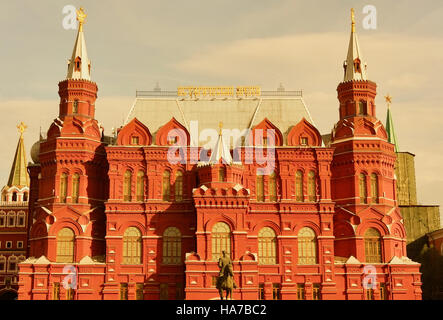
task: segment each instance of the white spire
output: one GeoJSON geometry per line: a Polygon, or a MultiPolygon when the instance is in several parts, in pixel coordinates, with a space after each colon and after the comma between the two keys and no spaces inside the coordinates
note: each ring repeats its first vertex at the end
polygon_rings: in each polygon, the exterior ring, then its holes
{"type": "Polygon", "coordinates": [[[77,19],[79,22],[79,27],[76,42],[73,51],[71,59],[69,61],[67,76],[67,79],[81,79],[90,80],[90,73],[91,63],[88,57],[87,53],[86,44],[83,32],[83,25],[86,15],[81,7],[77,12],[77,19]]]}
{"type": "Polygon", "coordinates": [[[344,81],[359,80],[367,80],[367,66],[364,60],[359,46],[358,39],[357,35],[355,31],[355,24],[354,9],[351,9],[352,28],[347,57],[346,61],[344,63],[345,74],[344,75],[344,81]]]}
{"type": "Polygon", "coordinates": [[[218,164],[221,158],[225,164],[230,164],[232,163],[232,159],[229,148],[224,142],[223,135],[219,133],[219,137],[215,146],[212,150],[211,156],[208,162],[210,164],[218,164]]]}

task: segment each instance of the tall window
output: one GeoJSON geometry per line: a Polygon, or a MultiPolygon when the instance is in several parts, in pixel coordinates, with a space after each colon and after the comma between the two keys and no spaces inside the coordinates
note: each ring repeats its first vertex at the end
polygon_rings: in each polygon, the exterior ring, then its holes
{"type": "Polygon", "coordinates": [[[314,171],[310,171],[308,174],[308,198],[310,202],[315,202],[316,200],[316,176],[314,171]]]}
{"type": "Polygon", "coordinates": [[[6,224],[6,213],[4,212],[0,212],[0,227],[4,227],[6,224]]]}
{"type": "Polygon", "coordinates": [[[230,235],[231,231],[229,226],[223,222],[217,222],[212,229],[212,257],[214,261],[218,261],[222,254],[223,249],[229,255],[231,251],[231,242],[230,235]]]}
{"type": "Polygon", "coordinates": [[[25,215],[27,215],[23,212],[19,212],[17,215],[17,227],[25,227],[25,215]]]}
{"type": "Polygon", "coordinates": [[[60,283],[58,282],[54,282],[53,285],[52,301],[53,300],[60,300],[60,283]]]}
{"type": "Polygon", "coordinates": [[[182,171],[178,171],[176,172],[175,189],[175,201],[179,202],[183,200],[183,173],[182,171]]]}
{"type": "Polygon", "coordinates": [[[257,175],[256,182],[256,191],[257,201],[259,202],[263,202],[264,200],[264,182],[263,184],[264,179],[263,175],[257,175]]]}
{"type": "Polygon", "coordinates": [[[163,264],[181,264],[181,234],[178,228],[172,227],[168,227],[163,234],[163,264]]]}
{"type": "Polygon", "coordinates": [[[142,264],[142,237],[141,232],[137,228],[133,227],[128,227],[124,233],[123,238],[123,260],[122,264],[142,264]]]}
{"type": "Polygon", "coordinates": [[[74,100],[73,104],[73,108],[72,112],[73,114],[77,114],[78,112],[78,100],[74,100]]]}
{"type": "Polygon", "coordinates": [[[136,283],[136,300],[144,300],[144,283],[136,283]]]}
{"type": "Polygon", "coordinates": [[[15,227],[16,225],[16,213],[14,212],[9,212],[8,215],[8,219],[7,223],[8,227],[15,227]]]}
{"type": "Polygon", "coordinates": [[[170,171],[165,170],[163,173],[162,190],[162,197],[163,201],[170,201],[170,171]]]}
{"type": "Polygon", "coordinates": [[[359,176],[359,187],[360,199],[360,203],[366,204],[367,202],[367,190],[366,175],[363,173],[362,172],[359,176]]]}
{"type": "Polygon", "coordinates": [[[296,173],[295,180],[295,189],[296,201],[301,202],[305,201],[304,200],[303,187],[303,172],[300,170],[299,169],[296,173]]]}
{"type": "Polygon", "coordinates": [[[139,202],[144,200],[144,184],[145,176],[144,172],[140,170],[137,174],[136,194],[136,198],[139,202]]]}
{"type": "Polygon", "coordinates": [[[79,193],[79,187],[80,175],[77,173],[76,172],[73,176],[72,181],[72,202],[74,203],[78,203],[79,193]]]}
{"type": "Polygon", "coordinates": [[[57,237],[57,249],[56,262],[67,263],[74,263],[74,233],[72,229],[68,228],[63,228],[58,232],[57,237]]]}
{"type": "Polygon", "coordinates": [[[131,201],[131,191],[132,185],[131,187],[132,177],[132,172],[129,170],[127,170],[124,175],[124,187],[123,185],[124,193],[124,201],[131,201]]]}
{"type": "Polygon", "coordinates": [[[267,265],[272,264],[276,264],[277,262],[276,254],[277,248],[277,242],[276,235],[273,229],[269,227],[264,227],[259,231],[258,236],[258,263],[267,265]]]}
{"type": "Polygon", "coordinates": [[[23,196],[23,200],[24,202],[28,201],[28,192],[24,192],[23,196]]]}
{"type": "Polygon", "coordinates": [[[13,255],[8,257],[8,272],[16,272],[17,270],[17,257],[13,255]]]}
{"type": "Polygon", "coordinates": [[[126,283],[120,283],[120,300],[128,300],[128,284],[126,283]]]}
{"type": "Polygon", "coordinates": [[[276,179],[276,175],[274,171],[269,177],[269,184],[268,188],[269,192],[269,199],[272,203],[273,202],[277,201],[277,192],[276,179]]]}
{"type": "Polygon", "coordinates": [[[367,113],[367,103],[364,101],[359,101],[359,104],[358,102],[359,107],[358,114],[361,115],[366,115],[367,113]]]}
{"type": "Polygon", "coordinates": [[[5,272],[6,270],[6,257],[4,256],[0,256],[0,272],[5,272]]]}
{"type": "Polygon", "coordinates": [[[300,300],[304,300],[306,299],[305,294],[305,285],[303,284],[297,284],[297,299],[300,300]]]}
{"type": "Polygon", "coordinates": [[[218,171],[218,179],[220,182],[224,182],[226,179],[226,169],[224,167],[220,167],[218,171]]]}
{"type": "Polygon", "coordinates": [[[313,286],[313,300],[321,300],[320,285],[319,283],[314,283],[313,286]]]}
{"type": "Polygon", "coordinates": [[[12,196],[12,200],[13,202],[17,202],[18,198],[17,196],[17,192],[13,192],[12,196]]]}
{"type": "Polygon", "coordinates": [[[61,175],[60,182],[60,202],[66,203],[67,192],[67,188],[68,184],[67,185],[68,176],[66,173],[62,173],[61,175]]]}
{"type": "Polygon", "coordinates": [[[317,263],[317,248],[316,237],[315,233],[312,229],[308,227],[304,227],[299,231],[298,236],[298,265],[308,265],[317,263]]]}
{"type": "Polygon", "coordinates": [[[378,190],[378,178],[377,174],[373,173],[371,175],[371,193],[372,203],[377,203],[379,202],[378,197],[379,197],[378,190]]]}
{"type": "Polygon", "coordinates": [[[381,248],[381,236],[379,232],[379,231],[374,228],[370,228],[365,232],[364,236],[365,250],[366,263],[381,263],[382,261],[381,248]]]}

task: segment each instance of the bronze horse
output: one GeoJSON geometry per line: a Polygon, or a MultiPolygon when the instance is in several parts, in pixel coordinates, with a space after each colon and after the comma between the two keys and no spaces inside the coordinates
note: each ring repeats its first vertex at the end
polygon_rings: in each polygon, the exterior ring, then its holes
{"type": "Polygon", "coordinates": [[[228,296],[232,301],[232,294],[233,288],[237,287],[236,286],[233,278],[234,274],[233,273],[233,269],[231,263],[224,268],[224,272],[223,275],[219,276],[217,280],[216,288],[219,290],[220,298],[222,301],[223,299],[223,290],[224,290],[226,294],[225,299],[228,300],[228,296]]]}

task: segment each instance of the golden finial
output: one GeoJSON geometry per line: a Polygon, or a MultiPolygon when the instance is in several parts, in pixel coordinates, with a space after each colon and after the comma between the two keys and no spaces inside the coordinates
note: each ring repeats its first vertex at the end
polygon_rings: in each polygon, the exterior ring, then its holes
{"type": "Polygon", "coordinates": [[[392,102],[392,98],[388,93],[385,97],[385,100],[388,105],[388,109],[389,108],[392,102]]]}
{"type": "Polygon", "coordinates": [[[83,30],[83,25],[85,20],[87,16],[84,11],[83,7],[82,6],[79,10],[75,10],[77,11],[77,21],[79,21],[79,32],[82,32],[83,30]]]}
{"type": "Polygon", "coordinates": [[[17,125],[17,127],[19,131],[21,136],[22,136],[26,129],[27,129],[27,125],[26,125],[22,122],[21,121],[19,125],[17,125]]]}
{"type": "Polygon", "coordinates": [[[354,8],[351,8],[351,14],[352,28],[352,32],[355,33],[355,12],[354,8]]]}
{"type": "Polygon", "coordinates": [[[223,122],[220,121],[219,124],[219,135],[222,135],[223,122]]]}

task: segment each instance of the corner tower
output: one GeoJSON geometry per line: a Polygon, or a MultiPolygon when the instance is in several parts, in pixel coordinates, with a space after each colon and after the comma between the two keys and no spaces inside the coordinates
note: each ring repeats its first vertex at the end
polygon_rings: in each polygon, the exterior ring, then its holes
{"type": "Polygon", "coordinates": [[[91,63],[88,57],[83,30],[86,15],[81,7],[77,14],[79,28],[71,59],[70,58],[66,79],[59,83],[59,92],[60,100],[58,117],[52,123],[47,133],[47,138],[39,142],[38,156],[34,157],[37,164],[30,166],[31,183],[38,191],[38,198],[33,205],[34,221],[30,237],[31,243],[30,256],[40,257],[44,256],[51,262],[77,263],[86,256],[93,257],[104,255],[104,226],[105,222],[104,203],[107,197],[107,164],[102,135],[102,129],[95,118],[95,103],[97,96],[97,85],[91,81],[91,63]],[[67,250],[58,245],[60,237],[71,237],[73,246],[67,250]]]}
{"type": "Polygon", "coordinates": [[[335,147],[334,158],[332,169],[332,195],[337,207],[335,219],[336,255],[345,257],[354,256],[361,262],[374,263],[387,263],[395,256],[400,257],[406,256],[405,230],[397,204],[394,168],[396,158],[395,151],[395,145],[388,141],[388,135],[382,123],[377,119],[375,102],[376,92],[376,83],[369,80],[368,75],[367,64],[363,57],[355,28],[354,9],[351,12],[352,25],[347,57],[344,63],[344,78],[337,88],[339,104],[339,119],[332,132],[331,146],[335,147]],[[370,247],[366,239],[375,239],[374,247],[370,247]]]}

